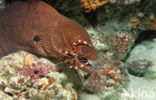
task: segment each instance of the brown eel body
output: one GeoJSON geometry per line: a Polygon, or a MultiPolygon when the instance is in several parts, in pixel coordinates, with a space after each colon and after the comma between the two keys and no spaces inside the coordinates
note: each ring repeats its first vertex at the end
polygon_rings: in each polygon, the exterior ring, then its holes
{"type": "Polygon", "coordinates": [[[88,60],[93,60],[96,58],[96,54],[95,50],[92,46],[88,46],[83,44],[79,44],[73,47],[73,43],[78,40],[82,40],[87,42],[91,44],[91,42],[88,35],[82,27],[73,21],[62,15],[57,12],[54,8],[47,4],[41,1],[37,0],[31,0],[29,1],[19,1],[12,4],[8,7],[1,11],[0,12],[0,57],[4,56],[8,54],[22,50],[39,55],[45,57],[53,57],[64,60],[69,59],[74,59],[71,56],[63,54],[60,50],[64,50],[73,52],[79,56],[79,57],[83,57],[88,60]],[[82,50],[83,47],[83,52],[82,50]]]}

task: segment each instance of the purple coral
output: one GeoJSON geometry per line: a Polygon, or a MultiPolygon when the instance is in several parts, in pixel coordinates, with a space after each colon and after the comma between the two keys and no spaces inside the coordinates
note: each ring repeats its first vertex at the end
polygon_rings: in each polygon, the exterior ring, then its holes
{"type": "Polygon", "coordinates": [[[37,61],[36,64],[32,64],[35,66],[31,68],[29,67],[27,67],[19,68],[18,71],[20,74],[26,77],[30,77],[31,80],[37,80],[44,77],[51,71],[57,71],[53,69],[56,69],[53,67],[55,66],[49,63],[44,63],[40,61],[37,61]]]}

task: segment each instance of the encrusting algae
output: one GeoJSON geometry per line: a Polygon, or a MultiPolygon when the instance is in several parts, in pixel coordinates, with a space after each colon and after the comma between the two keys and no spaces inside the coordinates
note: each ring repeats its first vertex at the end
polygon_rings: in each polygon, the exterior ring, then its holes
{"type": "Polygon", "coordinates": [[[9,99],[10,100],[16,100],[14,99],[23,100],[61,100],[77,100],[77,94],[73,88],[72,89],[73,84],[68,81],[64,87],[62,84],[61,84],[64,79],[67,79],[67,76],[65,74],[58,72],[57,68],[56,68],[55,64],[54,64],[47,60],[42,58],[39,58],[33,55],[23,51],[19,51],[21,52],[14,53],[4,57],[0,59],[0,66],[5,66],[0,68],[0,78],[1,76],[0,83],[0,99],[3,100],[9,99]]]}

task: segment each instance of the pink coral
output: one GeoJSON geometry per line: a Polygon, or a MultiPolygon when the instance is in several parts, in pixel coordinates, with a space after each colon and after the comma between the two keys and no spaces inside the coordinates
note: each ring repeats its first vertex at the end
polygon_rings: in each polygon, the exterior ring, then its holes
{"type": "Polygon", "coordinates": [[[121,65],[121,61],[124,57],[126,53],[129,49],[130,46],[129,46],[131,42],[130,41],[129,36],[128,34],[123,32],[117,35],[112,35],[109,41],[111,40],[111,42],[107,43],[111,45],[110,46],[109,51],[105,53],[100,55],[99,58],[98,63],[94,66],[96,66],[96,71],[92,73],[90,77],[88,79],[86,83],[86,86],[92,91],[97,92],[95,93],[100,93],[104,91],[106,86],[107,87],[114,86],[114,87],[123,80],[123,74],[120,67],[121,65]]]}
{"type": "Polygon", "coordinates": [[[38,80],[38,79],[46,76],[50,71],[54,71],[54,69],[53,65],[48,63],[44,63],[40,61],[37,61],[36,64],[32,64],[34,65],[32,68],[28,67],[18,68],[18,72],[22,75],[26,77],[30,77],[31,80],[38,80]]]}
{"type": "Polygon", "coordinates": [[[118,34],[118,38],[120,40],[116,43],[114,44],[120,47],[117,48],[121,48],[119,50],[120,53],[121,51],[121,53],[126,51],[129,40],[128,35],[127,33],[122,33],[118,34]]]}

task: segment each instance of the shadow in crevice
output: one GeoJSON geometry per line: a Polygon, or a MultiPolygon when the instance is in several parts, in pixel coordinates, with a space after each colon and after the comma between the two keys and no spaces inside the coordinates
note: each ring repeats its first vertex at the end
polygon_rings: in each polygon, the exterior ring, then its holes
{"type": "Polygon", "coordinates": [[[94,26],[92,27],[96,27],[96,26],[98,23],[96,16],[96,11],[92,11],[88,13],[83,12],[83,14],[88,21],[90,25],[94,26]]]}
{"type": "Polygon", "coordinates": [[[146,40],[150,40],[154,38],[156,38],[156,31],[154,30],[147,30],[140,32],[140,33],[135,41],[135,42],[134,46],[146,40]]]}

